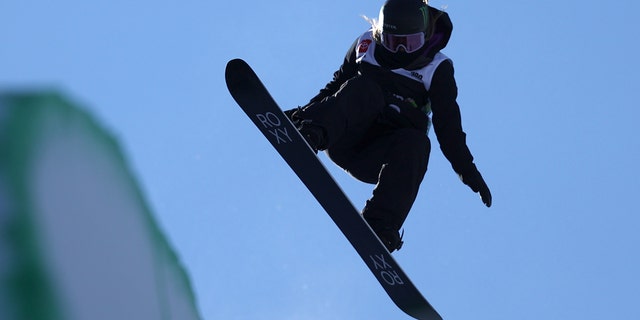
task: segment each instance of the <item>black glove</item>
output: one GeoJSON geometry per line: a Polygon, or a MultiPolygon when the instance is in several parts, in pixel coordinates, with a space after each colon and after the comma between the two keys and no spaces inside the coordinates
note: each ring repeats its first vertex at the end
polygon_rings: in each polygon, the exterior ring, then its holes
{"type": "Polygon", "coordinates": [[[492,198],[491,193],[488,187],[479,171],[475,167],[464,173],[459,175],[464,184],[470,187],[473,192],[479,193],[482,201],[487,207],[490,207],[492,203],[492,198]]]}
{"type": "Polygon", "coordinates": [[[386,101],[387,105],[384,109],[383,114],[384,119],[391,125],[402,128],[412,127],[418,130],[426,132],[428,128],[429,120],[427,115],[419,109],[414,100],[410,98],[405,98],[391,94],[386,95],[386,101]]]}

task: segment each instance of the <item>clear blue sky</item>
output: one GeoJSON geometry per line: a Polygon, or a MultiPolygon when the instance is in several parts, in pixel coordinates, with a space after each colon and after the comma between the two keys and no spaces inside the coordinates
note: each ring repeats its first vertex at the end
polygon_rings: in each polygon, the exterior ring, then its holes
{"type": "MultiPolygon", "coordinates": [[[[407,319],[390,300],[333,223],[229,96],[223,79],[226,61],[240,56],[250,63],[284,109],[306,103],[330,78],[353,40],[368,27],[360,15],[376,16],[382,1],[70,1],[44,1],[20,0],[0,3],[0,88],[58,88],[91,110],[119,139],[162,228],[178,252],[192,280],[203,319],[407,319]]],[[[394,255],[426,297],[446,319],[514,320],[553,319],[640,319],[639,234],[640,225],[638,165],[640,161],[640,140],[637,133],[640,64],[638,2],[629,0],[603,4],[589,1],[431,1],[434,7],[447,6],[455,31],[445,53],[454,59],[464,126],[470,148],[493,193],[494,205],[489,209],[456,177],[434,142],[429,171],[405,227],[405,247],[394,255]]],[[[372,187],[351,179],[321,156],[358,208],[369,196],[372,187]]]]}

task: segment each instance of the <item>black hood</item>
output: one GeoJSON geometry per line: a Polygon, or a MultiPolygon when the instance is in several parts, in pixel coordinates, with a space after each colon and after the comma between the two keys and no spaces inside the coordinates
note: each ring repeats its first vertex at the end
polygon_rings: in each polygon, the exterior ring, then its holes
{"type": "Polygon", "coordinates": [[[447,13],[443,11],[430,7],[429,8],[429,12],[431,21],[434,21],[433,27],[433,31],[430,31],[431,35],[426,45],[425,51],[423,51],[424,55],[432,59],[435,54],[446,47],[451,37],[453,26],[451,21],[447,13]]]}
{"type": "Polygon", "coordinates": [[[436,53],[445,48],[448,43],[451,36],[453,27],[450,18],[446,12],[430,7],[429,8],[430,20],[432,23],[428,32],[429,38],[423,49],[413,53],[393,53],[382,46],[377,46],[375,55],[377,60],[383,67],[391,69],[403,68],[409,70],[413,70],[421,68],[429,64],[433,59],[436,53]]]}

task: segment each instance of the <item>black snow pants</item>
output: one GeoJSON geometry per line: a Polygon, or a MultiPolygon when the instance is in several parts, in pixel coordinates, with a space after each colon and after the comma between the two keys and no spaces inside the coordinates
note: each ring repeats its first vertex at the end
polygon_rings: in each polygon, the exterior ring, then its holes
{"type": "Polygon", "coordinates": [[[367,202],[362,212],[364,217],[373,229],[377,231],[385,229],[400,230],[416,198],[419,188],[427,169],[430,150],[430,142],[425,131],[408,126],[402,126],[387,120],[385,112],[395,112],[388,107],[387,95],[377,83],[365,76],[359,75],[346,82],[337,93],[304,108],[301,115],[303,119],[309,119],[326,130],[327,154],[329,158],[355,178],[366,183],[376,184],[372,196],[367,202]]]}

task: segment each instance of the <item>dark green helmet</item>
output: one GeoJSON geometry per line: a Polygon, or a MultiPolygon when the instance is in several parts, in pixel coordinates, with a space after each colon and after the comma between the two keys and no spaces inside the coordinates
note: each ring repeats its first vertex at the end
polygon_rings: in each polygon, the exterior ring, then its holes
{"type": "Polygon", "coordinates": [[[428,6],[425,0],[387,0],[382,7],[380,11],[379,18],[380,27],[382,33],[395,34],[411,34],[421,32],[427,32],[429,20],[428,6]]]}

